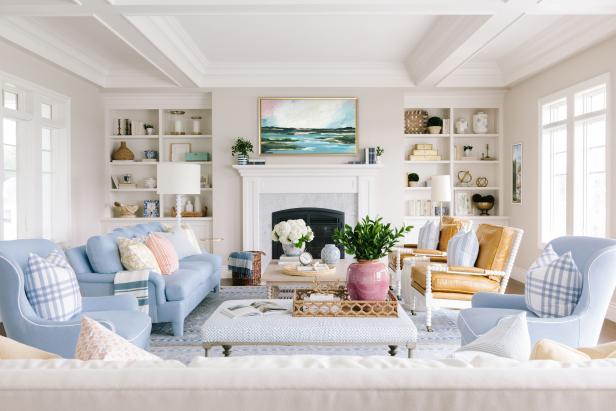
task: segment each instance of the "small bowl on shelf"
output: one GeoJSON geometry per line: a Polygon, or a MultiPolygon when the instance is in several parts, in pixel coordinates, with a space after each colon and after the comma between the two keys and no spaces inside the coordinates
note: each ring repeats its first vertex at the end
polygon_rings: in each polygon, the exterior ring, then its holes
{"type": "Polygon", "coordinates": [[[484,216],[489,216],[489,215],[488,211],[492,209],[494,206],[494,202],[488,202],[483,201],[479,202],[474,203],[477,208],[481,211],[480,215],[484,216]]]}

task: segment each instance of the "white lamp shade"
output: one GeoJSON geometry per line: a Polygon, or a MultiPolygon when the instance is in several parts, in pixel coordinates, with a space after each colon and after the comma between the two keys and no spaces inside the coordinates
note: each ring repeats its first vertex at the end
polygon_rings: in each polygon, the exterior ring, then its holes
{"type": "Polygon", "coordinates": [[[200,194],[201,167],[197,164],[184,163],[180,162],[160,162],[157,167],[157,194],[190,195],[200,194]]]}
{"type": "Polygon", "coordinates": [[[446,202],[451,201],[451,180],[449,175],[437,175],[431,177],[431,200],[437,202],[446,202]]]}

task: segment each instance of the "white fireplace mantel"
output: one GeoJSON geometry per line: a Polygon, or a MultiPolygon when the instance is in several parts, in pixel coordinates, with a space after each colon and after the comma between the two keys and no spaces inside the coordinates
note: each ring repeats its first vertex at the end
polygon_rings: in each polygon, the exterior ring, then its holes
{"type": "Polygon", "coordinates": [[[375,207],[375,194],[376,176],[383,165],[346,164],[303,164],[297,165],[278,164],[274,165],[258,165],[238,166],[232,166],[242,176],[242,212],[243,250],[250,250],[259,249],[262,218],[259,214],[259,203],[261,194],[282,194],[286,193],[301,194],[322,193],[335,194],[343,194],[350,193],[357,194],[357,217],[361,218],[366,215],[374,216],[376,212],[375,207]]]}

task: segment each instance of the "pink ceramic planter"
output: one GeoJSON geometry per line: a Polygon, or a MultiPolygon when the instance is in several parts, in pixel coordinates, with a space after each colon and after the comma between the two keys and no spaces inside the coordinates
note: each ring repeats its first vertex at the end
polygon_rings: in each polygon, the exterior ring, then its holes
{"type": "Polygon", "coordinates": [[[350,297],[354,300],[375,301],[381,301],[386,299],[389,287],[389,275],[386,267],[383,263],[376,261],[358,261],[360,262],[350,264],[347,270],[347,286],[350,297]]]}

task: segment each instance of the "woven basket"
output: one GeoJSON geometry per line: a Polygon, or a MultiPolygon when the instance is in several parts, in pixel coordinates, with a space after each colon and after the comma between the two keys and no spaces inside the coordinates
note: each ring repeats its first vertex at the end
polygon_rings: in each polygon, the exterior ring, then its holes
{"type": "Polygon", "coordinates": [[[262,255],[265,255],[265,252],[261,251],[247,251],[253,254],[253,258],[252,277],[248,277],[240,273],[232,271],[232,286],[259,286],[261,283],[261,263],[262,255]]]}

